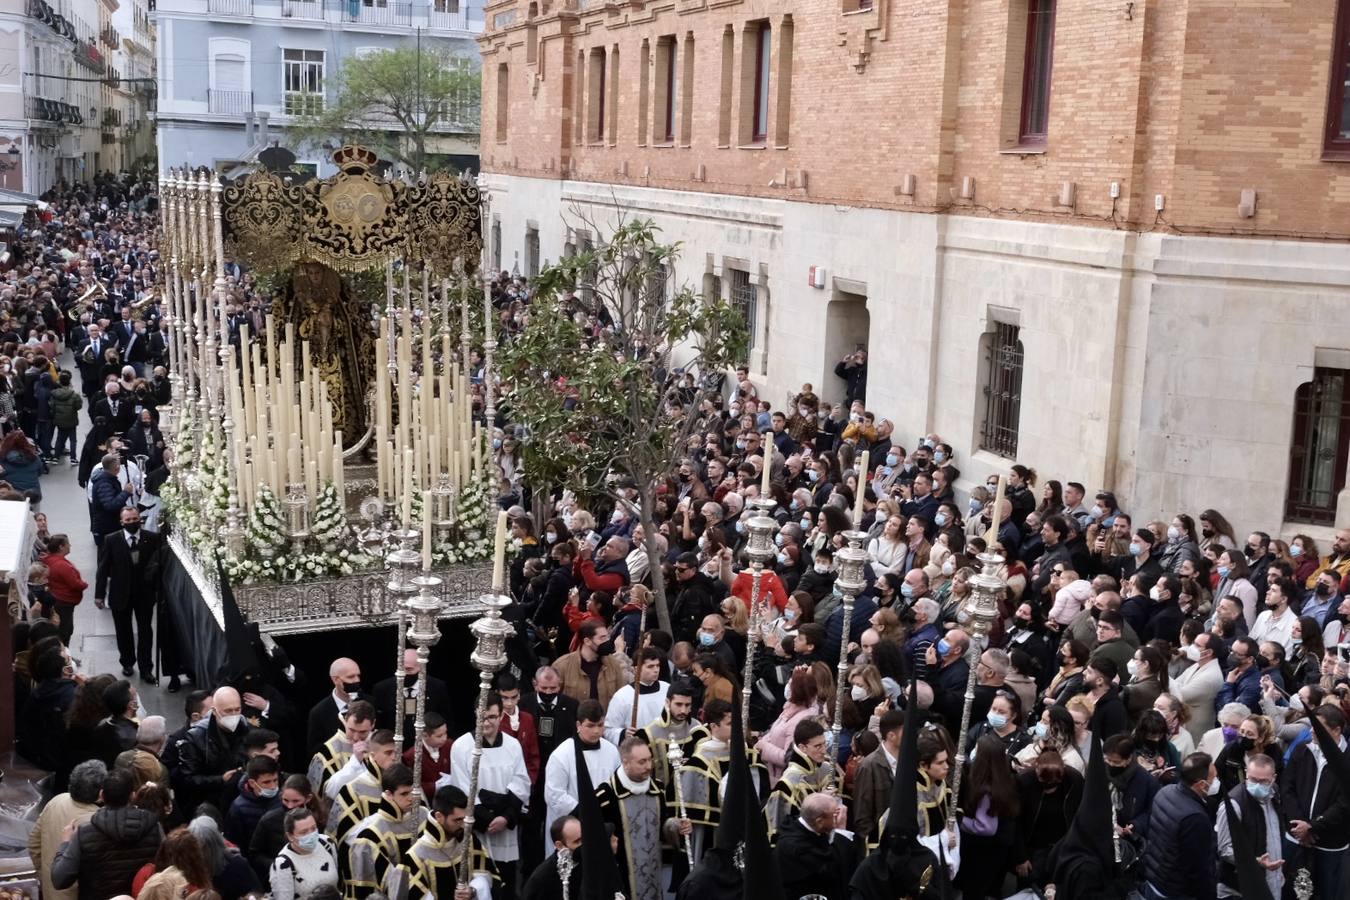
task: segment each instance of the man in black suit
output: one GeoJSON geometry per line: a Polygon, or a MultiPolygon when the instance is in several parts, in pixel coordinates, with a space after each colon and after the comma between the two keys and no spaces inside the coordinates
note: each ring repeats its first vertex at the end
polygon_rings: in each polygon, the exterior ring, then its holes
{"type": "Polygon", "coordinates": [[[348,658],[339,658],[331,664],[329,674],[333,687],[332,692],[312,707],[308,715],[305,753],[312,756],[335,731],[344,725],[339,720],[344,715],[349,704],[358,699],[367,699],[362,691],[360,666],[353,660],[348,658]]]}
{"type": "MultiPolygon", "coordinates": [[[[395,718],[401,705],[404,717],[404,749],[411,747],[415,736],[414,725],[417,693],[422,688],[416,650],[408,647],[403,654],[403,675],[398,684],[392,676],[375,684],[373,691],[373,701],[377,709],[376,728],[394,730],[395,718]]],[[[449,722],[451,717],[450,700],[447,686],[444,681],[429,675],[426,679],[426,710],[436,712],[449,722]]]]}
{"type": "MultiPolygon", "coordinates": [[[[523,695],[518,707],[534,716],[541,771],[555,748],[577,734],[577,701],[561,692],[561,678],[552,666],[540,666],[534,674],[532,695],[523,695]]],[[[543,858],[542,816],[538,816],[531,826],[521,831],[522,870],[536,867],[543,858]]],[[[540,777],[534,782],[530,805],[531,811],[544,810],[544,778],[540,777]]]]}
{"type": "Polygon", "coordinates": [[[122,509],[120,516],[121,528],[104,536],[99,552],[95,590],[95,601],[106,601],[112,611],[123,676],[131,677],[134,666],[138,666],[144,682],[155,684],[153,656],[153,621],[158,592],[163,540],[157,533],[141,531],[141,514],[135,506],[122,509]]]}
{"type": "Polygon", "coordinates": [[[135,424],[136,415],[134,398],[122,395],[121,388],[118,382],[110,380],[103,388],[103,395],[93,402],[92,418],[96,420],[102,417],[108,424],[112,434],[123,434],[135,424]]]}

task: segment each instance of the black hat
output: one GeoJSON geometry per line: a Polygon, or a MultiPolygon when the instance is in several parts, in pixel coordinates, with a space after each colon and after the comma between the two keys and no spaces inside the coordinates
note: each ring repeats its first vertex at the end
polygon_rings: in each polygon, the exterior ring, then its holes
{"type": "Polygon", "coordinates": [[[1100,740],[1093,734],[1081,801],[1069,830],[1055,850],[1052,881],[1057,885],[1057,895],[1076,900],[1124,896],[1123,892],[1113,889],[1117,869],[1113,839],[1114,822],[1107,775],[1100,740]]]}

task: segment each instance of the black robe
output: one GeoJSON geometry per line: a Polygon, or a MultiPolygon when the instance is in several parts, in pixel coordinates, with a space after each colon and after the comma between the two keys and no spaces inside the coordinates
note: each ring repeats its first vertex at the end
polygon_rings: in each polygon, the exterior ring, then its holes
{"type": "MultiPolygon", "coordinates": [[[[557,858],[556,853],[535,868],[521,890],[520,900],[563,900],[562,882],[557,866],[557,858]]],[[[581,895],[581,861],[579,855],[569,878],[569,897],[578,899],[581,895]]]]}
{"type": "Polygon", "coordinates": [[[799,818],[792,818],[778,832],[776,850],[777,860],[786,896],[795,898],[810,894],[820,894],[832,900],[845,900],[848,896],[848,883],[856,864],[854,842],[841,834],[819,835],[806,828],[799,818]]]}

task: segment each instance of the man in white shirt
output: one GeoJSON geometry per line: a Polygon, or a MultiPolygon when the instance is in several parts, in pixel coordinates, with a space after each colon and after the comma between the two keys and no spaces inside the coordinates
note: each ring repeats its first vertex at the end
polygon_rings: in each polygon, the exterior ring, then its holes
{"type": "MultiPolygon", "coordinates": [[[[508,889],[514,887],[516,862],[520,856],[517,826],[523,822],[530,795],[531,785],[521,745],[516,738],[501,731],[502,700],[494,693],[488,696],[482,716],[483,742],[477,782],[478,795],[472,800],[476,818],[474,829],[508,889]]],[[[449,777],[452,784],[467,794],[470,788],[475,740],[475,732],[469,731],[457,738],[451,747],[449,777]]]]}
{"type": "Polygon", "coordinates": [[[1274,642],[1282,645],[1287,655],[1293,653],[1292,630],[1299,617],[1290,607],[1291,600],[1298,592],[1295,582],[1291,579],[1280,579],[1269,584],[1265,599],[1265,609],[1258,616],[1249,634],[1252,639],[1261,642],[1274,642]]]}
{"type": "Polygon", "coordinates": [[[1220,639],[1211,633],[1206,632],[1197,636],[1192,644],[1186,648],[1186,656],[1194,663],[1172,681],[1171,692],[1187,705],[1191,715],[1186,727],[1198,744],[1208,730],[1214,727],[1215,719],[1214,700],[1224,683],[1224,675],[1215,651],[1223,645],[1220,639]]]}
{"type": "Polygon", "coordinates": [[[633,736],[640,729],[661,717],[669,687],[668,683],[659,680],[664,660],[663,654],[654,647],[645,647],[638,653],[637,683],[623,686],[616,691],[609,703],[605,720],[605,739],[617,747],[626,737],[633,736]],[[633,708],[636,699],[636,714],[633,708]]]}
{"type": "MultiPolygon", "coordinates": [[[[551,754],[546,765],[544,795],[546,805],[545,834],[550,829],[554,820],[573,813],[579,803],[574,742],[580,743],[592,785],[599,785],[608,780],[621,763],[619,753],[615,746],[604,739],[604,709],[597,700],[587,699],[579,704],[577,711],[577,736],[560,743],[551,754]]],[[[553,847],[546,847],[546,853],[552,855],[553,847]]]]}

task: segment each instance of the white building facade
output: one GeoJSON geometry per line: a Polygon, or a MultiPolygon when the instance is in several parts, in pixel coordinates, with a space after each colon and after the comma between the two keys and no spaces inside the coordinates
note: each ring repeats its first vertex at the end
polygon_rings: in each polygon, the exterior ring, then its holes
{"type": "MultiPolygon", "coordinates": [[[[447,51],[476,70],[480,62],[475,36],[483,30],[482,4],[465,0],[423,0],[411,3],[392,0],[160,0],[153,14],[158,27],[157,138],[161,171],[173,166],[209,166],[225,171],[271,144],[286,146],[286,130],[296,114],[335,97],[337,74],[346,59],[377,50],[407,46],[420,39],[423,48],[447,51]]],[[[477,156],[477,123],[468,129],[447,128],[441,151],[477,156]]],[[[298,164],[312,166],[321,177],[332,172],[332,163],[320,150],[301,154],[298,164]]]]}

